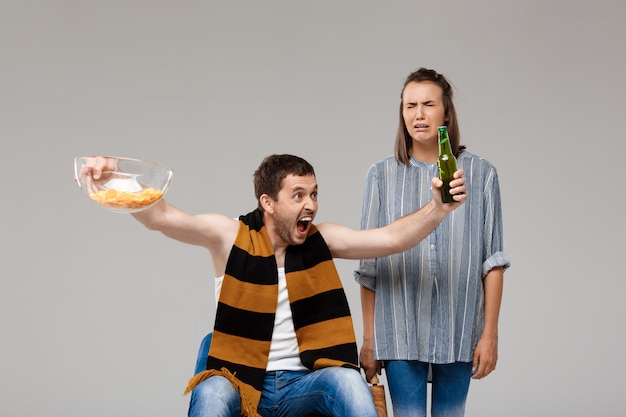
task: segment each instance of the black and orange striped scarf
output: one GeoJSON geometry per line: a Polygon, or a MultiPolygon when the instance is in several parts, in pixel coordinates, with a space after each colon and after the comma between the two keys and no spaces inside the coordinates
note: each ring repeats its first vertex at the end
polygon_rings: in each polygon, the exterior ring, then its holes
{"type": "MultiPolygon", "coordinates": [[[[207,370],[191,378],[185,393],[190,392],[199,383],[213,375],[221,375],[229,379],[240,395],[243,415],[251,417],[256,417],[268,360],[278,296],[278,273],[273,247],[263,221],[262,213],[258,209],[240,218],[239,231],[228,260],[217,309],[214,331],[207,362],[207,370]]],[[[302,363],[310,370],[331,366],[340,366],[358,369],[356,340],[347,300],[329,249],[315,226],[311,225],[307,239],[303,244],[289,246],[286,253],[285,272],[290,304],[302,363]]]]}

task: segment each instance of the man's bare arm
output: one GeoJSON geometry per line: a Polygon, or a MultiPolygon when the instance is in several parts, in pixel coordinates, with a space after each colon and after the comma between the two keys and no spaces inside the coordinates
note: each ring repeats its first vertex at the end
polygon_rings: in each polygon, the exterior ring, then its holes
{"type": "Polygon", "coordinates": [[[223,270],[229,253],[235,240],[239,225],[238,221],[222,214],[212,213],[193,215],[176,208],[165,201],[161,200],[153,206],[146,210],[131,214],[148,229],[158,231],[171,238],[187,244],[201,246],[207,248],[211,254],[216,275],[223,275],[223,270]]]}
{"type": "Polygon", "coordinates": [[[317,226],[335,258],[362,259],[380,257],[402,252],[414,246],[431,233],[447,215],[462,204],[466,199],[463,171],[459,170],[455,174],[455,179],[451,184],[451,190],[457,203],[441,203],[441,188],[442,182],[436,178],[432,179],[433,198],[430,202],[415,212],[398,219],[389,225],[379,228],[364,230],[356,230],[333,223],[322,223],[317,226]]]}

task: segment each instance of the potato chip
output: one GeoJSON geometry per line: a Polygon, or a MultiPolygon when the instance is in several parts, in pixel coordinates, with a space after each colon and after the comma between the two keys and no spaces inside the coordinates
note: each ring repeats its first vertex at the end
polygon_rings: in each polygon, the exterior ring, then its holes
{"type": "Polygon", "coordinates": [[[162,191],[151,187],[148,187],[139,192],[118,191],[114,189],[102,190],[89,194],[89,197],[96,202],[107,207],[118,208],[126,208],[130,209],[141,208],[151,205],[163,195],[162,191]]]}

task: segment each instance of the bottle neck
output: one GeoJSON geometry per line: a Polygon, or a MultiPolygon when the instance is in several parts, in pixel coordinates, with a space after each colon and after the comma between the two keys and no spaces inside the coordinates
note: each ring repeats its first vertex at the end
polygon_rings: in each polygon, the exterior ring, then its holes
{"type": "Polygon", "coordinates": [[[440,130],[438,135],[439,149],[439,154],[452,154],[452,151],[451,146],[447,132],[446,130],[442,131],[440,130]]]}

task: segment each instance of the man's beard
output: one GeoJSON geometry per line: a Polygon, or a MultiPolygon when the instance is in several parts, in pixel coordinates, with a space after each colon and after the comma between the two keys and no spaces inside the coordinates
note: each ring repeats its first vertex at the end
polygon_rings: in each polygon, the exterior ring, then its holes
{"type": "Polygon", "coordinates": [[[290,223],[289,219],[285,217],[279,215],[275,215],[274,220],[274,225],[276,234],[285,242],[290,245],[296,245],[302,242],[294,241],[292,235],[293,227],[290,223]]]}

